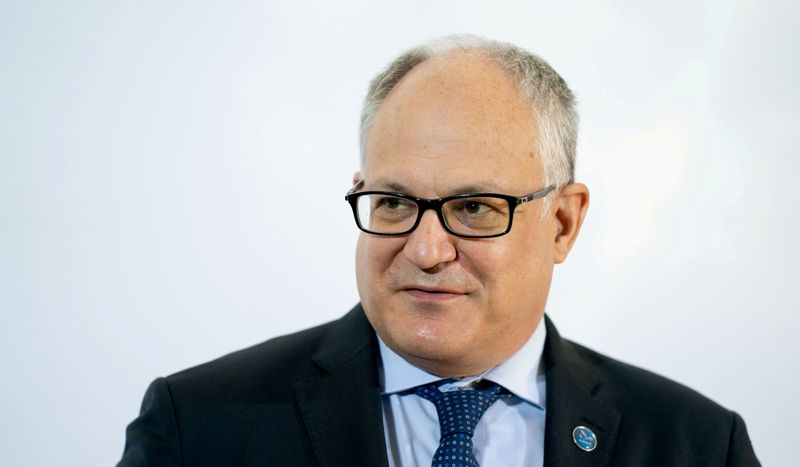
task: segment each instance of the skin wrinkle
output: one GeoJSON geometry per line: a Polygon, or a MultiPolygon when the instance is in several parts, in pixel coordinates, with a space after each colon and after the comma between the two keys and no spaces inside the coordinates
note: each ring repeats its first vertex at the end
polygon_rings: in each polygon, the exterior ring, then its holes
{"type": "MultiPolygon", "coordinates": [[[[384,237],[361,233],[356,256],[357,283],[367,317],[386,345],[410,362],[439,376],[460,376],[479,373],[507,359],[529,338],[544,311],[553,265],[563,259],[572,241],[559,235],[561,231],[574,238],[576,219],[582,219],[588,197],[584,188],[577,202],[554,202],[547,213],[539,200],[519,206],[515,213],[513,229],[505,236],[485,239],[466,239],[447,234],[433,210],[424,213],[416,230],[404,236],[384,237]],[[461,293],[441,301],[446,294],[409,294],[405,287],[443,287],[461,293]],[[558,222],[558,215],[566,218],[564,223],[558,222]]],[[[437,198],[451,194],[455,189],[489,179],[499,192],[520,195],[543,188],[543,170],[536,154],[536,124],[529,106],[518,92],[509,74],[486,59],[470,54],[453,54],[430,59],[413,69],[392,90],[376,114],[367,141],[363,175],[369,190],[376,183],[404,186],[414,197],[437,198]]],[[[363,176],[355,173],[354,183],[363,176]]]]}

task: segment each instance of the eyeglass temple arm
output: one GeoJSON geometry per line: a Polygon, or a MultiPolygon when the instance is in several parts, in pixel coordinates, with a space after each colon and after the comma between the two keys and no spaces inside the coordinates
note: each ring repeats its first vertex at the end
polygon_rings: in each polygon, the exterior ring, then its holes
{"type": "Polygon", "coordinates": [[[522,204],[545,196],[555,189],[555,185],[551,185],[536,192],[527,195],[523,197],[517,198],[517,204],[522,204]]]}
{"type": "Polygon", "coordinates": [[[345,199],[349,195],[357,191],[361,188],[362,188],[365,182],[363,179],[359,181],[346,193],[345,199]]]}

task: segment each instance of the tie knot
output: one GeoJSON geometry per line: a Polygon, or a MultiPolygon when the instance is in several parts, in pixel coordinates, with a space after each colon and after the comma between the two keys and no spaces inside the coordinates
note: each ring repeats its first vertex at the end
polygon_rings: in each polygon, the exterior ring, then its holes
{"type": "Polygon", "coordinates": [[[502,387],[494,383],[487,382],[478,387],[472,387],[442,392],[433,384],[416,388],[416,394],[434,403],[439,419],[442,440],[447,437],[457,434],[462,434],[471,438],[479,420],[490,405],[496,401],[501,395],[502,387]]]}

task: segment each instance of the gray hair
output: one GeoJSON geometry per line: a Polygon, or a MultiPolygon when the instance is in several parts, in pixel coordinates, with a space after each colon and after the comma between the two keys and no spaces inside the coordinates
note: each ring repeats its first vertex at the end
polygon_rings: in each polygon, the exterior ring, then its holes
{"type": "Polygon", "coordinates": [[[372,80],[362,109],[360,131],[361,164],[363,169],[366,155],[366,141],[376,114],[385,99],[395,86],[416,66],[433,57],[451,52],[473,52],[484,56],[510,73],[522,96],[532,108],[538,131],[538,150],[543,168],[545,186],[554,185],[558,187],[574,181],[578,117],[575,107],[575,98],[565,81],[541,58],[517,46],[472,35],[457,35],[444,37],[411,49],[400,55],[372,80]]]}

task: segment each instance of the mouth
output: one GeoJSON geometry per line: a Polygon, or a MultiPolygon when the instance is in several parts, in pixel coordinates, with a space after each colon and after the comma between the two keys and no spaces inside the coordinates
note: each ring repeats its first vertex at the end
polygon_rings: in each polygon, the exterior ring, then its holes
{"type": "Polygon", "coordinates": [[[401,289],[402,292],[418,300],[425,301],[446,301],[466,296],[467,293],[452,289],[420,286],[409,286],[401,289]]]}

